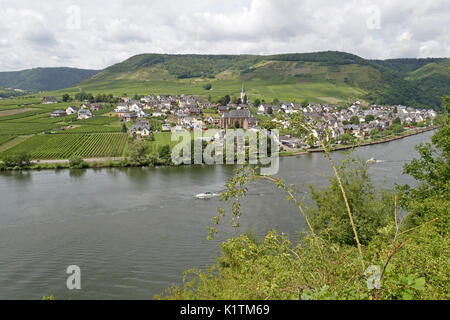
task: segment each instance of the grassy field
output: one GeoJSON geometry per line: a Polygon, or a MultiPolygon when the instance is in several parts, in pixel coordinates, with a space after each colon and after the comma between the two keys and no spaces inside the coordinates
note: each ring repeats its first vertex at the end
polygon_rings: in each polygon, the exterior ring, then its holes
{"type": "Polygon", "coordinates": [[[159,150],[159,148],[165,145],[169,145],[172,149],[176,144],[177,146],[178,142],[171,141],[171,133],[169,132],[160,132],[155,134],[155,141],[151,142],[150,143],[150,148],[151,148],[153,152],[157,153],[159,150]]]}
{"type": "Polygon", "coordinates": [[[15,136],[13,135],[0,135],[0,145],[1,145],[15,138],[15,136]]]}

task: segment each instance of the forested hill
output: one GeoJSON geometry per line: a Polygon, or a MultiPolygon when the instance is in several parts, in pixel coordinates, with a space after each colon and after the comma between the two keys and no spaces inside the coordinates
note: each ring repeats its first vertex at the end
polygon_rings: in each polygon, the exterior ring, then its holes
{"type": "Polygon", "coordinates": [[[450,77],[448,70],[450,59],[413,59],[369,60],[350,54],[342,52],[329,51],[325,52],[294,54],[286,54],[266,56],[248,55],[186,55],[144,54],[135,56],[121,63],[111,66],[94,76],[85,83],[93,85],[101,81],[129,80],[142,81],[174,81],[185,79],[233,80],[237,82],[245,81],[250,86],[253,81],[265,81],[268,85],[273,84],[328,83],[362,89],[367,93],[362,97],[370,102],[382,104],[401,104],[418,107],[432,107],[438,109],[442,106],[441,96],[450,93],[450,77]]]}
{"type": "Polygon", "coordinates": [[[57,90],[73,86],[81,81],[91,77],[100,71],[93,70],[87,70],[71,68],[38,68],[21,71],[9,72],[0,72],[0,87],[5,88],[9,88],[25,90],[38,91],[57,90]]]}

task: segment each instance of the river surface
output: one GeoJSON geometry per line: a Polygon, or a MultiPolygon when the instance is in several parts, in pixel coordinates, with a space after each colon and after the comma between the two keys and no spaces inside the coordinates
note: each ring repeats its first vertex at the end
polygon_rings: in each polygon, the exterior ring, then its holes
{"type": "MultiPolygon", "coordinates": [[[[17,172],[0,174],[0,299],[40,299],[45,295],[53,294],[57,299],[151,299],[173,284],[181,283],[184,270],[194,267],[202,267],[212,264],[220,252],[217,244],[225,239],[251,230],[261,237],[271,228],[293,235],[305,228],[304,221],[294,207],[284,201],[285,196],[268,183],[255,183],[250,189],[249,194],[243,202],[243,214],[240,228],[236,230],[229,226],[229,219],[225,219],[219,227],[220,233],[214,241],[206,241],[208,223],[222,204],[218,199],[198,200],[193,196],[204,191],[222,191],[225,183],[233,174],[234,166],[203,166],[205,167],[146,168],[17,172]],[[81,291],[69,291],[66,286],[66,267],[77,264],[81,269],[81,291]]],[[[428,132],[388,143],[358,148],[353,155],[362,159],[377,158],[387,162],[370,165],[370,172],[376,185],[391,187],[396,183],[414,183],[411,177],[402,175],[402,165],[417,156],[414,145],[429,141],[433,133],[428,132]]],[[[326,186],[332,171],[322,153],[280,159],[279,176],[294,184],[307,196],[308,185],[326,186]]],[[[335,160],[342,159],[345,154],[337,152],[332,155],[335,160]]]]}

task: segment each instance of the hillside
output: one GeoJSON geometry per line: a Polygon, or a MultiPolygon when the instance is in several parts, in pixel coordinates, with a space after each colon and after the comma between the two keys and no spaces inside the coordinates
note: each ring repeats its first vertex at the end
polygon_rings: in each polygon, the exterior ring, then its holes
{"type": "MultiPolygon", "coordinates": [[[[341,52],[326,52],[264,56],[250,55],[187,55],[143,54],[132,57],[123,62],[105,69],[79,85],[85,91],[120,94],[173,93],[198,94],[215,98],[225,94],[238,95],[244,81],[250,98],[305,100],[322,103],[334,103],[345,102],[357,98],[380,104],[398,104],[439,109],[441,105],[441,96],[450,93],[450,76],[447,70],[450,59],[415,59],[367,60],[352,54],[341,52]],[[202,89],[206,83],[212,83],[212,90],[208,91],[202,89]]],[[[64,92],[77,92],[79,88],[71,88],[64,92]]]]}
{"type": "Polygon", "coordinates": [[[10,88],[35,91],[57,90],[73,86],[83,80],[91,77],[99,71],[91,70],[87,70],[71,68],[37,68],[33,69],[13,72],[0,72],[0,87],[5,88],[10,88]]]}

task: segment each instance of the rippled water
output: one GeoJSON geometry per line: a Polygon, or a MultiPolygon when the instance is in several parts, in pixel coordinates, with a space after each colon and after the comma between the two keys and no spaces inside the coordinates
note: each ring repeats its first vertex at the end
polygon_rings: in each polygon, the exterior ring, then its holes
{"type": "MultiPolygon", "coordinates": [[[[230,166],[205,167],[109,169],[93,170],[72,170],[0,174],[0,299],[40,299],[45,295],[53,294],[58,299],[149,299],[171,285],[182,281],[182,272],[191,267],[201,267],[213,263],[219,252],[218,243],[231,236],[237,235],[250,229],[260,236],[273,228],[293,235],[304,228],[304,222],[293,206],[284,202],[284,196],[268,184],[260,183],[253,185],[243,204],[243,214],[240,230],[233,230],[226,222],[220,226],[220,234],[215,241],[206,241],[208,224],[220,204],[219,199],[199,200],[193,197],[200,192],[223,190],[225,181],[232,176],[234,168],[230,166]],[[65,269],[70,265],[79,265],[82,273],[82,291],[67,291],[65,269]]],[[[402,165],[416,156],[413,145],[430,140],[431,132],[388,143],[360,148],[354,152],[356,156],[366,159],[373,157],[387,162],[370,166],[370,172],[378,185],[391,186],[395,183],[413,183],[412,179],[402,175],[402,165]]],[[[280,176],[297,185],[306,196],[309,184],[326,185],[332,171],[321,153],[281,159],[280,176]]],[[[333,153],[335,160],[344,158],[342,153],[333,153]]]]}

